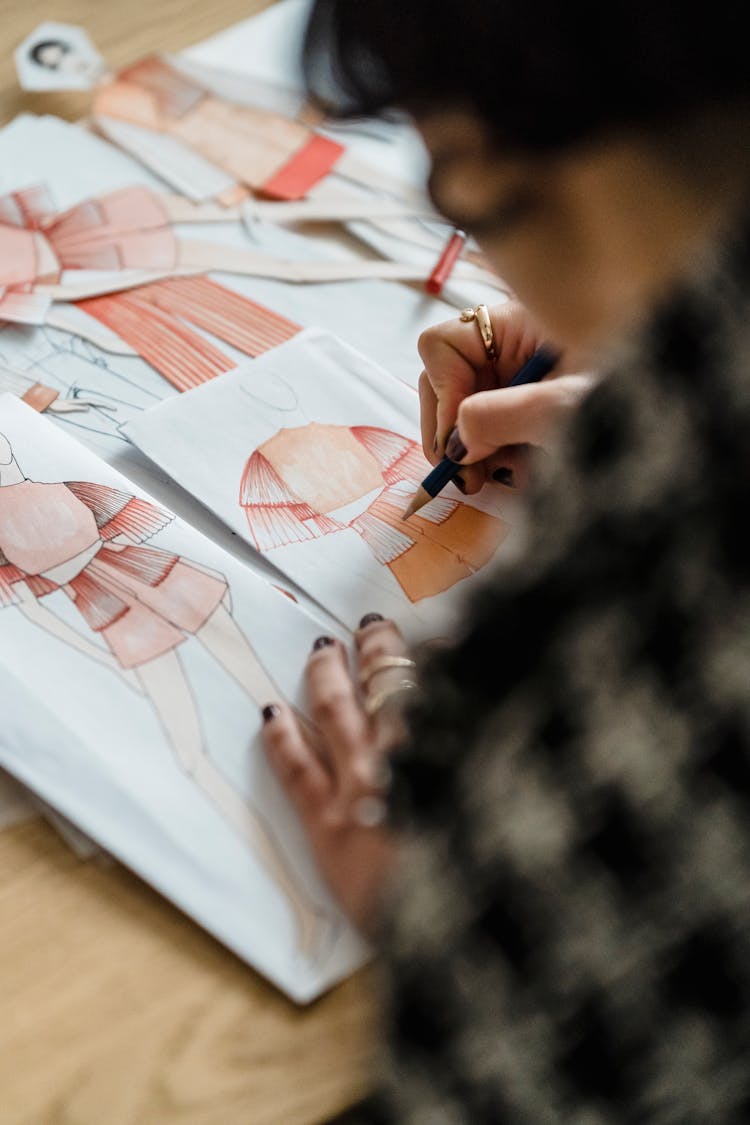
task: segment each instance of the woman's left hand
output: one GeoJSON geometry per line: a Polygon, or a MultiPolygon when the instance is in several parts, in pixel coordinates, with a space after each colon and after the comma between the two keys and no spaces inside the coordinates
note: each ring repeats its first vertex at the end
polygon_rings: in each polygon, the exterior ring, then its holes
{"type": "Polygon", "coordinates": [[[368,932],[375,925],[387,878],[394,864],[397,847],[394,835],[384,824],[387,755],[405,733],[396,704],[414,681],[414,671],[401,635],[393,623],[368,614],[355,635],[356,669],[352,677],[346,647],[332,638],[320,637],[307,661],[306,676],[309,706],[316,730],[304,730],[291,707],[277,702],[264,708],[264,748],[277,777],[299,813],[321,871],[342,908],[361,931],[368,932]]]}

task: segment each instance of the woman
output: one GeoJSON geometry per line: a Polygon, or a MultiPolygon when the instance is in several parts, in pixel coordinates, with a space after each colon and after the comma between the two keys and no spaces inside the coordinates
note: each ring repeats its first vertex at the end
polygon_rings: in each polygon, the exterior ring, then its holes
{"type": "Polygon", "coordinates": [[[412,112],[432,157],[430,188],[437,207],[472,232],[524,305],[491,311],[499,360],[489,361],[475,323],[450,322],[422,337],[424,449],[433,461],[449,446],[469,491],[493,476],[506,488],[524,466],[518,446],[545,446],[548,456],[534,458],[525,554],[506,561],[469,605],[464,633],[422,663],[420,691],[398,696],[407,666],[381,659],[404,653],[390,623],[365,619],[356,641],[365,709],[339,647],[322,638],[307,665],[310,700],[327,743],[325,764],[309,750],[286,709],[266,708],[267,751],[302,815],[322,867],[352,918],[378,935],[384,969],[384,1042],[377,1091],[362,1120],[441,1123],[730,1123],[750,1120],[750,756],[749,538],[746,534],[750,416],[748,73],[736,5],[720,0],[709,11],[652,0],[596,6],[535,0],[524,3],[317,0],[308,32],[305,63],[312,92],[346,114],[398,108],[412,112]],[[542,341],[562,349],[564,370],[597,370],[597,386],[565,374],[534,387],[498,389],[542,341]],[[376,764],[394,745],[388,828],[378,822],[376,764]],[[397,699],[413,702],[402,721],[394,710],[397,699]]]}

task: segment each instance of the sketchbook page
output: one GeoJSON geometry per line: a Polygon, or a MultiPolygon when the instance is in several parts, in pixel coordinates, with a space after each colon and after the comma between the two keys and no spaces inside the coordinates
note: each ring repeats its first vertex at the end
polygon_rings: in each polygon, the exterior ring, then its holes
{"type": "MultiPolygon", "coordinates": [[[[348,344],[364,353],[396,377],[416,388],[422,365],[416,348],[419,335],[428,327],[455,316],[455,309],[441,299],[432,297],[416,287],[378,280],[360,280],[355,282],[296,285],[264,278],[244,278],[216,272],[211,277],[248,297],[282,313],[305,328],[319,327],[336,334],[348,344]]],[[[303,261],[353,256],[329,240],[309,237],[265,221],[253,225],[247,238],[253,247],[280,257],[303,261]]],[[[243,237],[235,228],[217,227],[213,236],[233,242],[243,237]]],[[[237,364],[245,358],[234,354],[237,364]]]]}
{"type": "Polygon", "coordinates": [[[95,193],[116,190],[126,184],[140,184],[157,188],[160,182],[143,167],[122,152],[98,138],[81,126],[70,124],[52,116],[35,116],[25,113],[0,130],[0,193],[46,182],[51,186],[56,207],[63,211],[95,193]]]}
{"type": "Polygon", "coordinates": [[[315,869],[301,828],[265,761],[259,743],[262,705],[280,696],[301,707],[304,659],[320,629],[317,622],[16,398],[0,397],[0,691],[3,724],[0,763],[74,824],[150,882],[297,1001],[308,1001],[362,962],[365,950],[332,902],[315,869]]]}
{"type": "Polygon", "coordinates": [[[127,434],[142,450],[348,627],[354,629],[364,612],[376,611],[395,619],[411,638],[440,635],[454,620],[471,579],[488,564],[511,530],[488,490],[475,498],[464,498],[452,485],[406,524],[399,518],[429,468],[418,442],[418,395],[331,334],[311,329],[266,356],[146,414],[128,427],[127,434]],[[199,462],[193,452],[199,443],[205,455],[199,462]]]}

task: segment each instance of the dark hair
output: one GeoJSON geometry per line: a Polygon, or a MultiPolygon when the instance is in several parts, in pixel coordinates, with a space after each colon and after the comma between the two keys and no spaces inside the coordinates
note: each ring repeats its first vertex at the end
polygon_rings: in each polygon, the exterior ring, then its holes
{"type": "Polygon", "coordinates": [[[334,116],[368,116],[395,109],[416,113],[448,107],[464,107],[479,113],[503,144],[526,151],[562,147],[613,128],[657,123],[662,118],[678,118],[685,112],[748,98],[750,88],[743,6],[738,0],[715,0],[707,7],[692,0],[373,0],[316,0],[309,22],[302,58],[310,97],[334,116]]]}
{"type": "Polygon", "coordinates": [[[38,65],[46,67],[48,69],[55,69],[44,62],[42,55],[46,48],[53,47],[57,47],[61,49],[64,55],[69,53],[71,48],[69,44],[61,40],[56,40],[51,39],[41,41],[35,45],[29,52],[31,57],[38,65]]]}

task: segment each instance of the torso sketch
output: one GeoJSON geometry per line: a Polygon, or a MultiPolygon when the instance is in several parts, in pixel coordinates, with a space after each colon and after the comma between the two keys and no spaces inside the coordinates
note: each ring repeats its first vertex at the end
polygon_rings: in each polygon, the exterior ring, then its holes
{"type": "Polygon", "coordinates": [[[94,112],[102,117],[128,123],[155,134],[165,134],[225,173],[230,178],[225,189],[218,197],[226,204],[234,204],[251,190],[261,190],[265,195],[280,198],[300,198],[331,171],[343,152],[342,146],[298,122],[273,112],[231,102],[216,96],[158,57],[148,57],[120,72],[114,80],[101,86],[96,94],[94,112]]]}
{"type": "Polygon", "coordinates": [[[280,694],[232,616],[229,589],[225,577],[181,556],[146,542],[169,524],[173,516],[148,501],[106,485],[88,482],[36,482],[24,477],[7,439],[0,433],[0,609],[14,607],[39,629],[112,670],[149,700],[180,768],[194,781],[251,848],[285,896],[293,913],[299,950],[306,956],[322,956],[323,934],[330,934],[330,917],[312,899],[290,867],[267,821],[228,781],[212,759],[203,734],[193,694],[180,657],[180,647],[195,638],[259,707],[280,694]],[[78,631],[45,606],[45,597],[60,590],[71,600],[87,629],[78,631]]]}
{"type": "MultiPolygon", "coordinates": [[[[103,271],[105,276],[125,270],[145,270],[157,274],[181,269],[193,243],[179,239],[161,196],[144,186],[132,186],[85,200],[62,213],[56,213],[46,187],[40,185],[0,197],[0,319],[42,325],[50,302],[40,299],[36,285],[57,282],[74,271],[103,271]]],[[[286,318],[197,272],[195,276],[170,278],[77,301],[77,308],[111,331],[179,391],[188,390],[235,366],[234,358],[196,329],[252,358],[296,335],[300,327],[286,318]]],[[[216,247],[217,267],[222,253],[220,245],[216,247]]]]}
{"type": "Polygon", "coordinates": [[[360,535],[378,562],[388,568],[411,603],[445,591],[489,562],[507,531],[504,521],[462,502],[439,496],[406,523],[400,518],[413,493],[430,468],[416,442],[390,430],[368,426],[347,426],[312,423],[301,427],[281,430],[251,454],[241,480],[239,501],[245,512],[253,543],[261,553],[351,528],[360,535]],[[351,517],[351,507],[363,498],[369,498],[364,508],[351,517]]]}

